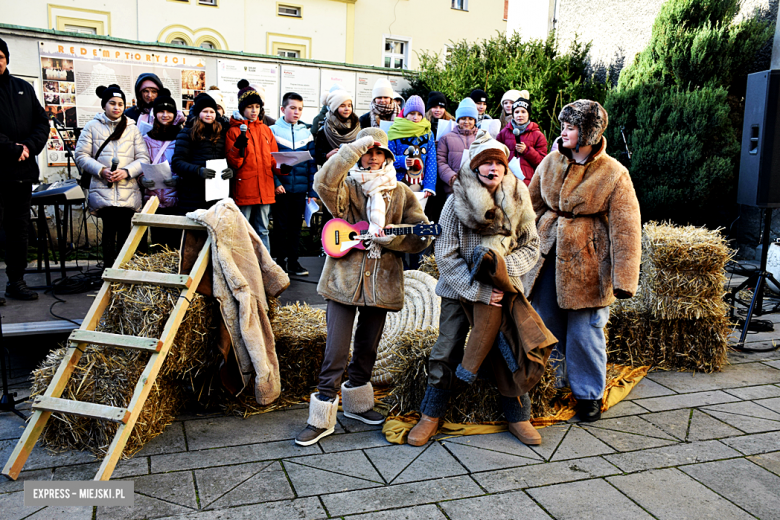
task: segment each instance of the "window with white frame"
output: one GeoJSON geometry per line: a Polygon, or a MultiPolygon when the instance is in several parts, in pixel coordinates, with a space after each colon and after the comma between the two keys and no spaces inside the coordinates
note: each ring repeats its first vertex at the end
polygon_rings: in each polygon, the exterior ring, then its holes
{"type": "Polygon", "coordinates": [[[452,0],[451,7],[452,9],[456,10],[460,10],[467,11],[468,9],[468,0],[452,0]]]}
{"type": "Polygon", "coordinates": [[[409,48],[410,46],[409,41],[395,38],[387,38],[384,39],[383,62],[383,66],[388,68],[403,69],[408,68],[409,48]]]}
{"type": "Polygon", "coordinates": [[[277,51],[277,55],[282,57],[293,58],[299,58],[300,56],[300,51],[296,50],[292,50],[279,48],[277,51]]]}
{"type": "Polygon", "coordinates": [[[200,44],[200,48],[209,49],[217,49],[216,45],[212,42],[207,40],[205,40],[200,44]]]}
{"type": "Polygon", "coordinates": [[[69,32],[73,32],[83,34],[90,34],[97,35],[98,33],[96,28],[92,27],[88,27],[68,24],[64,24],[64,30],[69,32]]]}
{"type": "Polygon", "coordinates": [[[184,39],[180,38],[176,37],[178,38],[174,38],[169,42],[172,44],[176,45],[187,46],[187,42],[184,39]]]}
{"type": "Polygon", "coordinates": [[[217,6],[217,0],[198,0],[199,5],[217,6]]]}
{"type": "Polygon", "coordinates": [[[294,17],[298,18],[302,17],[302,11],[301,7],[289,5],[277,4],[277,13],[279,16],[294,17]]]}

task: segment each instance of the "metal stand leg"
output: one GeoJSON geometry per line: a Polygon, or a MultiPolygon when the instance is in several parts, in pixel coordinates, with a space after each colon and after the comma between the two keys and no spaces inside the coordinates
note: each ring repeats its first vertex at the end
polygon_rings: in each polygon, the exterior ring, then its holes
{"type": "Polygon", "coordinates": [[[0,412],[12,412],[24,420],[28,419],[23,413],[16,409],[15,404],[22,402],[14,399],[17,395],[16,392],[12,393],[9,393],[8,388],[8,380],[6,362],[6,350],[3,342],[2,327],[2,317],[0,314],[0,372],[2,372],[2,397],[0,397],[0,412]]]}

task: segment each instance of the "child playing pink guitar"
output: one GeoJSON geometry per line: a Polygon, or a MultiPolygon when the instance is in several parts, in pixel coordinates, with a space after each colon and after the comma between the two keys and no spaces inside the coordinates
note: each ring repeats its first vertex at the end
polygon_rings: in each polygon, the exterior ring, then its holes
{"type": "Polygon", "coordinates": [[[317,392],[311,395],[308,424],[298,435],[295,442],[305,447],[334,432],[338,407],[338,391],[348,358],[355,314],[359,312],[352,359],[347,368],[348,380],[341,387],[344,416],[370,424],[381,424],[385,417],[373,410],[374,396],[370,380],[387,312],[401,310],[404,300],[402,253],[418,253],[430,244],[430,238],[413,235],[385,236],[384,228],[402,224],[429,224],[416,197],[407,185],[397,182],[393,155],[387,147],[387,135],[379,128],[365,128],[358,133],[356,141],[342,145],[315,176],[313,186],[323,203],[334,216],[353,224],[363,221],[370,222],[369,232],[373,237],[367,249],[354,248],[341,258],[327,257],[317,290],[327,301],[327,341],[317,392]]]}

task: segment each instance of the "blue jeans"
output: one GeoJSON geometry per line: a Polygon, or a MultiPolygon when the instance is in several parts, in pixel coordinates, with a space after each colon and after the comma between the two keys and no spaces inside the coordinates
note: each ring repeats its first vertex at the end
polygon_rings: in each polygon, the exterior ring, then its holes
{"type": "Polygon", "coordinates": [[[609,316],[609,307],[570,310],[558,308],[555,280],[555,258],[552,254],[546,262],[534,286],[531,303],[549,329],[559,342],[551,354],[550,362],[556,365],[559,379],[564,379],[568,374],[568,381],[574,397],[578,399],[595,400],[603,397],[606,381],[606,340],[604,332],[609,316]]]}
{"type": "Polygon", "coordinates": [[[269,232],[270,214],[271,204],[258,204],[256,205],[239,206],[239,209],[259,236],[261,240],[270,254],[271,248],[270,249],[269,232]]]}

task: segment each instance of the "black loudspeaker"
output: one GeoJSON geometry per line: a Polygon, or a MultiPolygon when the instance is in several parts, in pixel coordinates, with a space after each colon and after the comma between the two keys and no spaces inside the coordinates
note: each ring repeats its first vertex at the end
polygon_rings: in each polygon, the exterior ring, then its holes
{"type": "Polygon", "coordinates": [[[769,70],[748,75],[746,95],[737,203],[763,208],[780,208],[780,70],[769,70]]]}

